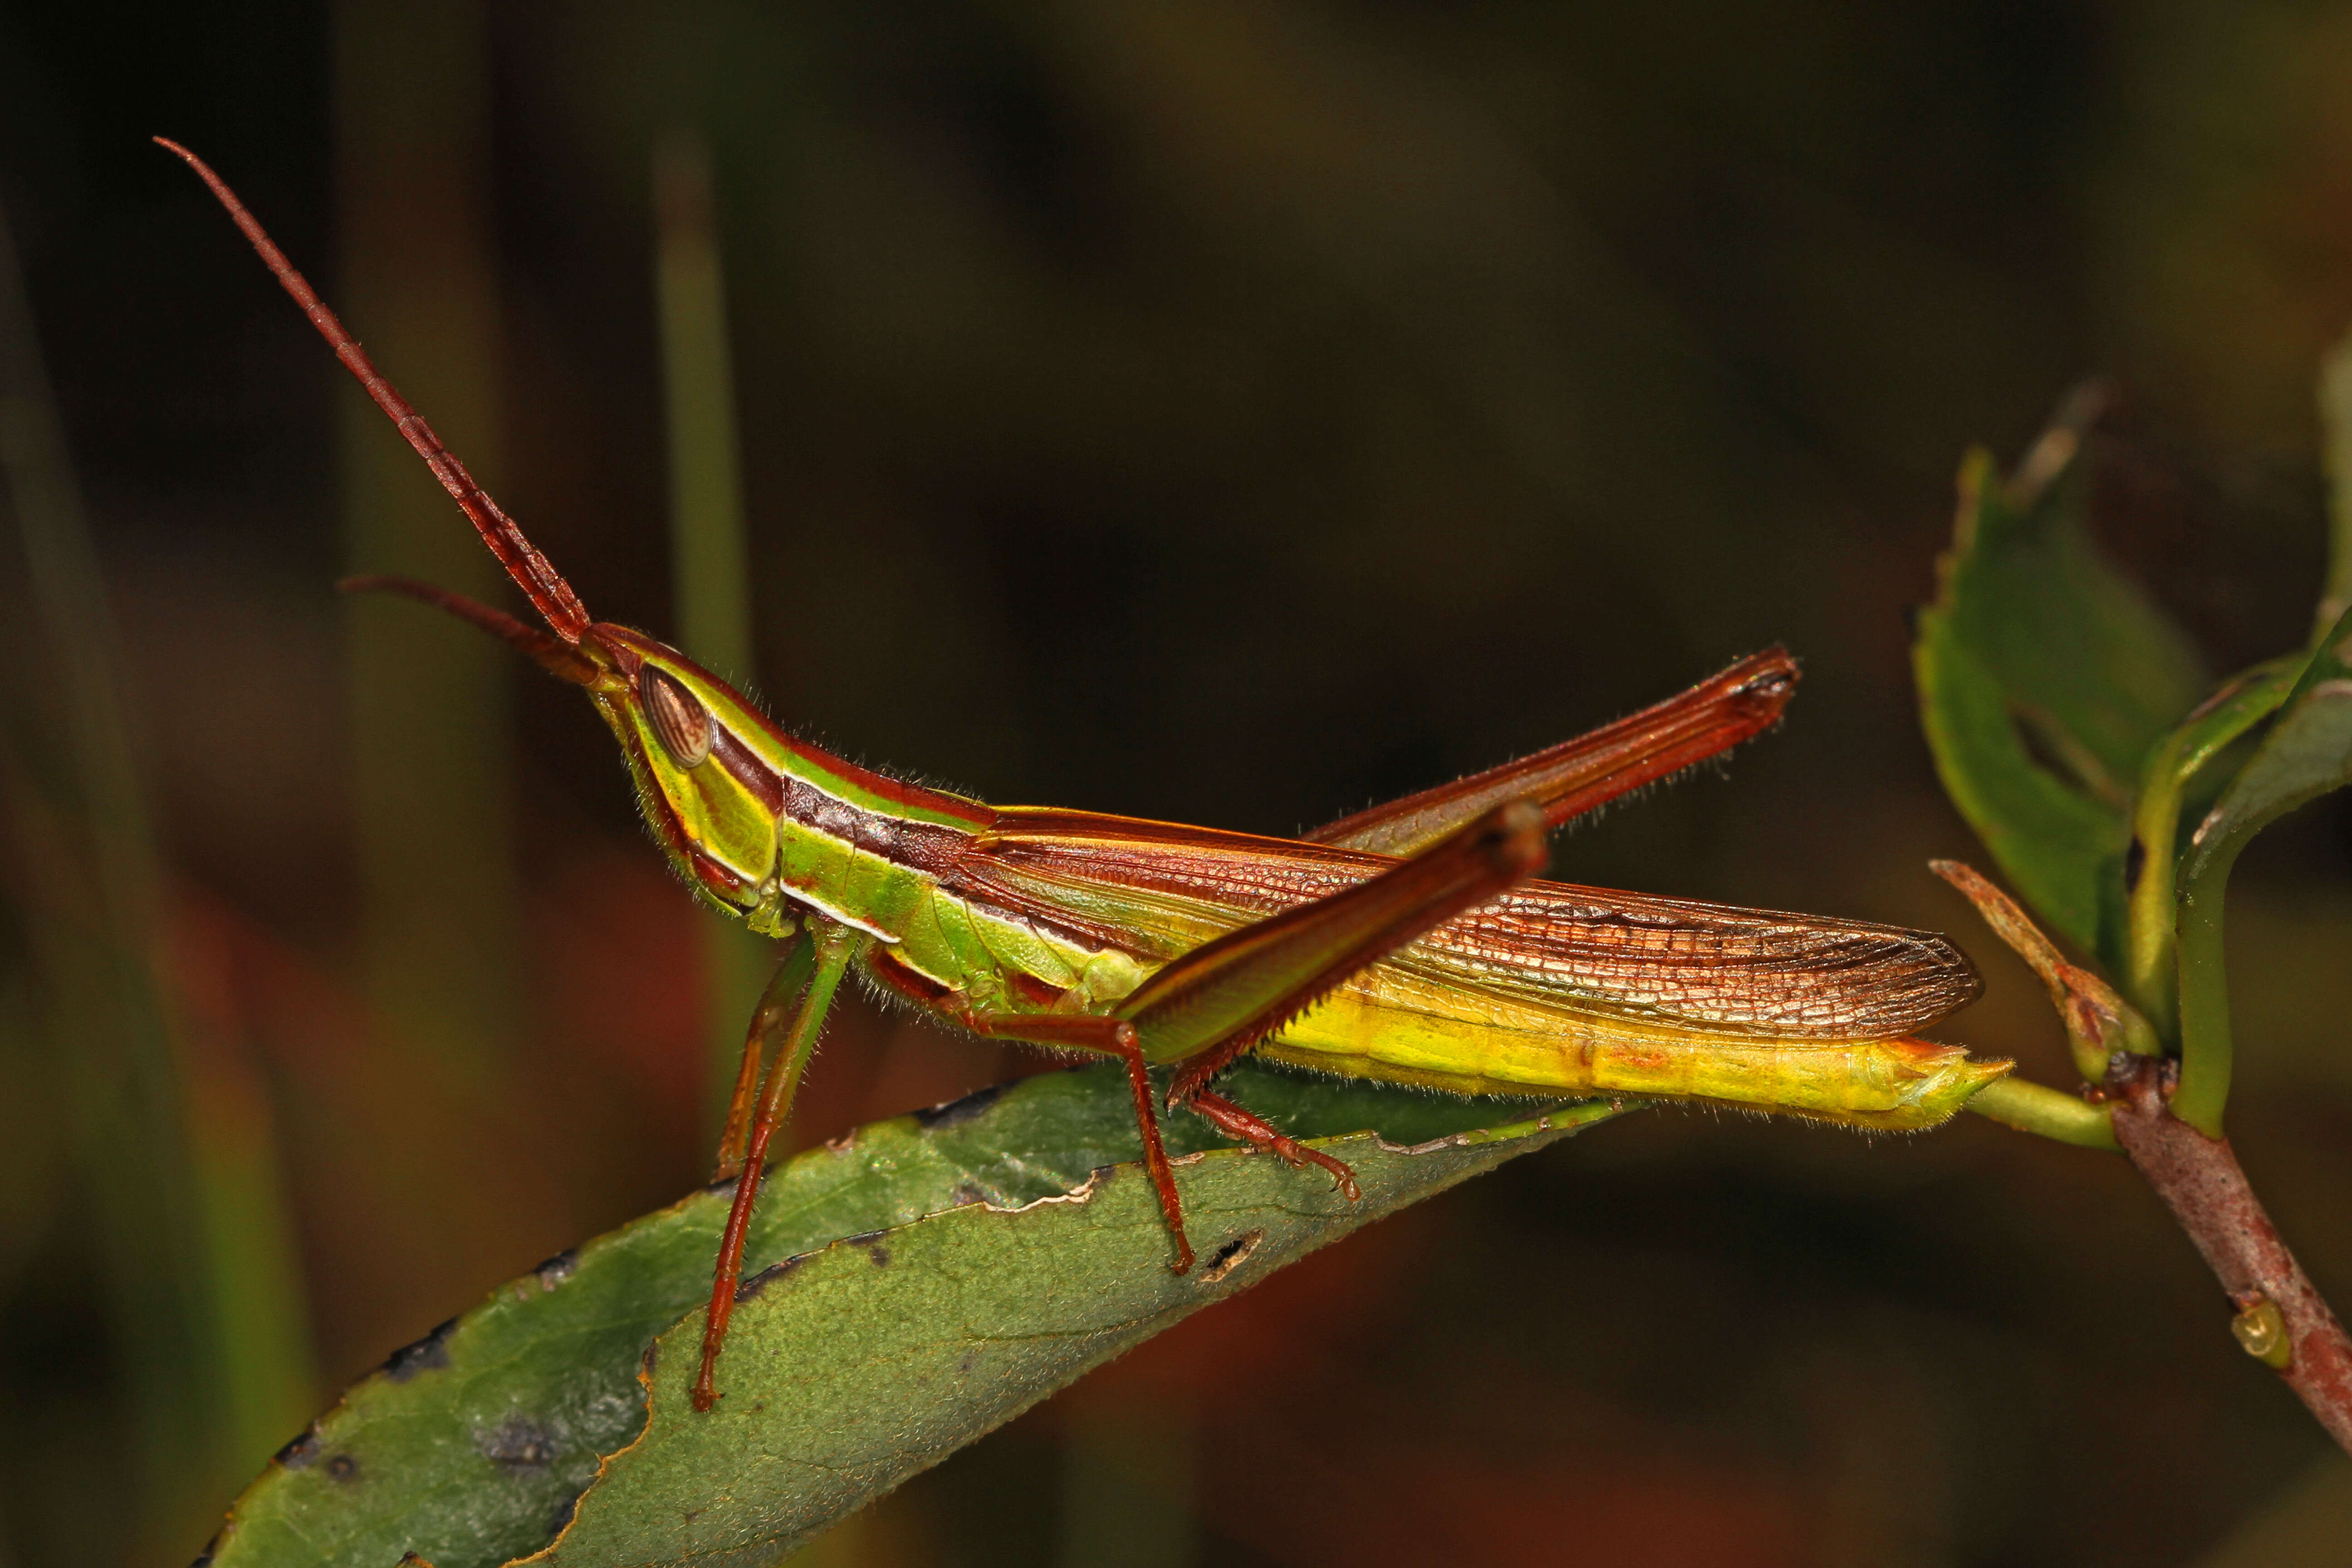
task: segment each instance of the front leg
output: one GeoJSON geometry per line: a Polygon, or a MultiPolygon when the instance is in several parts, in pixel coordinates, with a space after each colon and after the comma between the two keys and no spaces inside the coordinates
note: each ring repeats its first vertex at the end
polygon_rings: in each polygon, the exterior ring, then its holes
{"type": "Polygon", "coordinates": [[[739,1072],[725,1117],[712,1182],[730,1180],[742,1171],[751,1130],[763,1057],[782,1037],[814,970],[815,945],[804,927],[795,926],[785,931],[778,962],[748,1025],[739,1072]]]}
{"type": "MultiPolygon", "coordinates": [[[[764,1173],[772,1135],[787,1117],[840,981],[853,960],[872,939],[863,933],[812,915],[807,962],[798,962],[800,948],[786,955],[755,1017],[746,1048],[751,1062],[756,1062],[761,1041],[787,1016],[791,1026],[782,1034],[753,1116],[716,1264],[698,1373],[690,1395],[697,1412],[708,1413],[718,1398],[712,1380],[735,1300],[749,1221],[764,1173]],[[791,981],[804,974],[794,996],[791,981]]],[[[721,1160],[729,1158],[727,1143],[722,1142],[721,1160]]]]}

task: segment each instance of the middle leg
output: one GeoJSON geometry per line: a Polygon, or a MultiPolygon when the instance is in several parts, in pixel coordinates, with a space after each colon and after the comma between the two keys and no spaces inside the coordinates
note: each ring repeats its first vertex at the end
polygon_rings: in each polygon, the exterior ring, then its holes
{"type": "Polygon", "coordinates": [[[731,1316],[751,1216],[763,1176],[772,1137],[788,1115],[837,986],[854,958],[870,938],[826,921],[811,933],[813,958],[785,1034],[772,1063],[752,1120],[716,1264],[698,1373],[690,1395],[696,1411],[708,1414],[717,1401],[713,1376],[731,1316]]]}
{"type": "Polygon", "coordinates": [[[1155,1188],[1177,1254],[1171,1270],[1179,1275],[1188,1272],[1194,1259],[1171,1164],[1166,1153],[1145,1059],[1135,1026],[1124,1020],[1090,1015],[1028,1015],[965,1013],[960,1021],[984,1037],[1014,1039],[1043,1046],[1072,1047],[1118,1057],[1126,1065],[1148,1172],[1155,1188]]]}
{"type": "Polygon", "coordinates": [[[807,986],[814,967],[814,943],[805,927],[790,931],[777,963],[748,1024],[737,1078],[726,1111],[712,1182],[730,1180],[742,1171],[751,1136],[763,1058],[797,1011],[797,1002],[807,986]]]}

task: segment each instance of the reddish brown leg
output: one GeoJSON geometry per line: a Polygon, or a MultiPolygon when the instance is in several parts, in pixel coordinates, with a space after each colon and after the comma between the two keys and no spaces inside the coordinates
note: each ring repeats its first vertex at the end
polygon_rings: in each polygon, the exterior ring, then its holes
{"type": "Polygon", "coordinates": [[[1487,811],[1468,825],[1353,888],[1242,928],[1192,952],[1155,973],[1118,1006],[1140,1043],[1132,1059],[1139,1095],[1143,1060],[1182,1063],[1169,1101],[1193,1109],[1223,1131],[1297,1164],[1311,1163],[1327,1169],[1351,1200],[1360,1193],[1352,1173],[1340,1162],[1302,1145],[1233,1102],[1206,1089],[1212,1075],[1347,979],[1436,926],[1496,896],[1539,868],[1544,858],[1545,816],[1529,802],[1515,801],[1487,811]]]}
{"type": "Polygon", "coordinates": [[[1165,1150],[1146,1064],[1135,1026],[1123,1020],[1084,1015],[1001,1015],[966,1014],[961,1021],[982,1036],[1088,1050],[1120,1058],[1127,1066],[1148,1172],[1154,1185],[1177,1253],[1171,1270],[1180,1276],[1189,1271],[1194,1260],[1171,1166],[1165,1150]]]}
{"type": "Polygon", "coordinates": [[[807,985],[814,965],[814,944],[803,931],[792,933],[748,1026],[738,1078],[732,1090],[719,1142],[713,1183],[733,1178],[743,1169],[751,1127],[763,1054],[782,1026],[794,1015],[794,1005],[807,985]]]}
{"type": "Polygon", "coordinates": [[[716,1264],[698,1373],[690,1394],[694,1408],[706,1414],[717,1401],[713,1375],[734,1306],[748,1226],[765,1168],[768,1147],[778,1126],[785,1120],[841,977],[867,938],[847,928],[824,923],[814,935],[814,962],[790,1027],[770,1068],[755,1115],[716,1264]]]}
{"type": "Polygon", "coordinates": [[[1539,868],[1544,857],[1542,813],[1526,802],[1512,802],[1357,887],[1233,931],[1166,965],[1120,1004],[1118,1018],[1080,1014],[965,1015],[961,1021],[981,1034],[1116,1055],[1126,1062],[1150,1171],[1177,1250],[1174,1272],[1186,1273],[1193,1259],[1171,1167],[1164,1152],[1146,1066],[1153,1060],[1185,1064],[1171,1100],[1180,1100],[1222,1128],[1297,1163],[1312,1162],[1330,1171],[1351,1198],[1358,1193],[1353,1175],[1342,1163],[1301,1145],[1204,1087],[1209,1075],[1356,972],[1462,911],[1487,900],[1539,868]]]}
{"type": "Polygon", "coordinates": [[[1283,1133],[1263,1119],[1206,1088],[1209,1079],[1254,1042],[1236,1041],[1241,1049],[1213,1053],[1186,1063],[1170,1088],[1168,1104],[1192,1110],[1230,1136],[1277,1155],[1296,1168],[1310,1163],[1331,1173],[1339,1191],[1351,1202],[1360,1199],[1360,1192],[1352,1170],[1341,1161],[1303,1144],[1283,1133]]]}

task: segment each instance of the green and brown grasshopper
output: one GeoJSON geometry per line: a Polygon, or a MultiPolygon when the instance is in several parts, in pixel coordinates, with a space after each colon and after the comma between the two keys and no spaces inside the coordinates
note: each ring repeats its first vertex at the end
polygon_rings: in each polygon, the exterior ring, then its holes
{"type": "Polygon", "coordinates": [[[184,148],[163,142],[204,178],[278,278],[472,521],[547,629],[425,584],[389,577],[354,580],[450,609],[585,690],[618,740],[655,838],[701,899],[779,942],[782,957],[751,1026],[718,1156],[718,1175],[738,1182],[715,1272],[695,1405],[709,1409],[749,1219],[767,1158],[842,977],[855,966],[882,990],[974,1035],[1115,1057],[1126,1064],[1146,1163],[1164,1213],[1177,1272],[1191,1268],[1181,1193],[1158,1130],[1162,1100],[1294,1164],[1316,1163],[1353,1196],[1349,1168],[1215,1092],[1215,1075],[1245,1052],[1309,1069],[1465,1094],[1587,1095],[1704,1101],[1883,1130],[1933,1126],[2010,1067],[1911,1035],[1976,997],[1979,983],[1964,955],[1934,933],[1538,881],[1548,832],[1580,812],[1722,752],[1774,722],[1794,688],[1795,664],[1778,649],[1746,659],[1683,695],[1563,745],[1286,840],[1057,808],[998,807],[873,773],[790,736],[727,683],[648,635],[592,618],[572,589],[409,406],[219,178],[184,148]],[[1164,1093],[1149,1078],[1153,1066],[1173,1069],[1164,1093]]]}

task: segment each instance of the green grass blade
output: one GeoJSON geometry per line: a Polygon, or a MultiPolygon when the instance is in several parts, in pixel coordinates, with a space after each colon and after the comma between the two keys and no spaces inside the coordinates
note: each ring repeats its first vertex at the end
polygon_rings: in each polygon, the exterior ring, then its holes
{"type": "Polygon", "coordinates": [[[655,279],[660,333],[670,488],[672,564],[679,646],[708,667],[739,684],[751,675],[754,655],[735,395],[709,148],[699,136],[679,131],[666,140],[656,153],[653,175],[656,241],[655,279]]]}
{"type": "Polygon", "coordinates": [[[2316,389],[2323,433],[2323,463],[2328,480],[2329,542],[2326,572],[2315,616],[2314,636],[2321,636],[2352,607],[2352,333],[2347,333],[2324,359],[2316,389]]]}
{"type": "MultiPolygon", "coordinates": [[[[661,344],[669,478],[672,582],[678,646],[703,665],[749,690],[755,669],[750,552],[743,512],[740,453],[725,293],[708,144],[698,134],[679,130],[659,145],[654,157],[655,292],[661,344]]],[[[745,1025],[774,960],[767,942],[730,916],[697,910],[709,1037],[710,1122],[715,1133],[733,1082],[745,1025]]]]}
{"type": "MultiPolygon", "coordinates": [[[[509,1104],[525,1005],[520,972],[521,918],[514,856],[513,705],[517,658],[495,641],[384,595],[358,595],[345,602],[349,769],[359,874],[365,1002],[381,1043],[438,1099],[476,1107],[509,1104]]],[[[496,242],[489,225],[489,28],[479,11],[461,5],[425,23],[396,0],[354,0],[333,10],[336,172],[341,228],[336,303],[390,376],[493,493],[503,479],[503,373],[496,242]]],[[[399,573],[495,603],[503,574],[400,434],[357,386],[322,364],[333,385],[345,567],[353,574],[399,573]]],[[[411,1179],[436,1181],[439,1162],[426,1159],[411,1179]]]]}
{"type": "Polygon", "coordinates": [[[316,1396],[300,1279],[267,1100],[237,1040],[199,1044],[166,962],[167,904],[131,706],[100,569],[5,215],[0,217],[0,486],[23,561],[22,604],[0,603],[31,636],[19,650],[18,689],[55,699],[25,700],[0,739],[0,827],[20,876],[5,892],[26,941],[34,995],[16,1015],[27,1027],[0,1031],[19,1116],[10,1140],[38,1151],[52,1137],[68,1151],[90,1202],[89,1246],[100,1265],[141,1504],[88,1530],[138,1554],[166,1549],[201,1521],[216,1486],[265,1453],[275,1431],[316,1396]],[[24,1110],[46,1097],[67,1109],[63,1128],[35,1127],[24,1110]],[[31,1089],[55,1074],[45,1097],[31,1089]]]}

